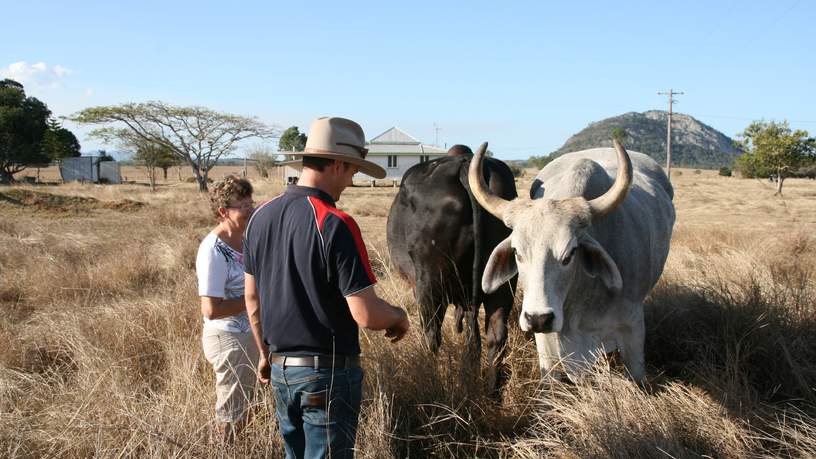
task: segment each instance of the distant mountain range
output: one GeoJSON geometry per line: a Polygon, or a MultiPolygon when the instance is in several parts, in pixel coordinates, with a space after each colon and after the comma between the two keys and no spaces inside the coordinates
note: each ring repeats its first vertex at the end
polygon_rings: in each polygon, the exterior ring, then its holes
{"type": "MultiPolygon", "coordinates": [[[[647,154],[660,163],[665,165],[666,153],[666,136],[668,112],[655,110],[642,113],[631,112],[592,123],[587,127],[569,138],[562,147],[551,154],[553,158],[569,152],[598,147],[611,146],[611,134],[613,129],[620,128],[625,130],[628,136],[625,146],[629,149],[647,154]]],[[[743,153],[735,146],[733,139],[688,115],[674,112],[672,118],[672,164],[681,167],[706,168],[715,168],[732,165],[736,157],[743,153]]]]}

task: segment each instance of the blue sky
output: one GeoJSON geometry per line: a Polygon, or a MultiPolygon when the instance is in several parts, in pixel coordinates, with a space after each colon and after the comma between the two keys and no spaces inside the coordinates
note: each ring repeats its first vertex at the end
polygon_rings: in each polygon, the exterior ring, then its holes
{"type": "MultiPolygon", "coordinates": [[[[816,77],[816,2],[805,0],[754,1],[620,2],[355,2],[154,2],[49,2],[34,0],[2,4],[4,19],[0,34],[0,76],[21,80],[28,94],[40,98],[58,115],[67,115],[90,106],[157,100],[179,105],[197,105],[258,118],[270,124],[307,128],[312,118],[324,115],[346,116],[360,122],[369,138],[395,125],[426,143],[434,143],[434,122],[440,127],[439,144],[465,143],[474,146],[485,140],[500,159],[519,159],[551,152],[590,122],[631,111],[666,109],[666,98],[656,93],[671,88],[685,92],[674,107],[733,137],[753,119],[788,119],[792,127],[816,131],[814,84],[816,77]]],[[[68,125],[77,132],[84,151],[102,146],[85,138],[84,130],[68,125]]]]}

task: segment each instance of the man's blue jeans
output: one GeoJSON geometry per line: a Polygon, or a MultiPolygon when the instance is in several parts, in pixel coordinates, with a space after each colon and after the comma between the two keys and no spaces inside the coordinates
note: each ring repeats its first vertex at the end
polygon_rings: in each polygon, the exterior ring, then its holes
{"type": "Polygon", "coordinates": [[[273,363],[271,367],[271,383],[275,392],[276,414],[280,430],[284,440],[287,458],[352,458],[356,435],[361,400],[363,373],[362,368],[323,368],[316,370],[312,367],[285,367],[273,363]]]}

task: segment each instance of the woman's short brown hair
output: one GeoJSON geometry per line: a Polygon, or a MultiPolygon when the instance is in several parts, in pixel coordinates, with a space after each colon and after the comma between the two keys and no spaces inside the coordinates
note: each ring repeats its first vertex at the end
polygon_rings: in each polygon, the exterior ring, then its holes
{"type": "Polygon", "coordinates": [[[212,210],[215,216],[219,217],[218,209],[222,207],[226,208],[236,201],[252,196],[253,190],[252,186],[248,180],[234,175],[229,175],[222,180],[215,183],[211,188],[209,195],[212,210]]]}

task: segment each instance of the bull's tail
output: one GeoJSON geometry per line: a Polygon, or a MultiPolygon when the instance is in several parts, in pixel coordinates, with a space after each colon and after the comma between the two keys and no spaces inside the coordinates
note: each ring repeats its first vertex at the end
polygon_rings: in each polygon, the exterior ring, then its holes
{"type": "MultiPolygon", "coordinates": [[[[467,192],[471,203],[473,224],[473,259],[471,277],[472,275],[472,286],[471,299],[472,311],[475,324],[477,315],[483,301],[481,285],[482,261],[483,241],[482,228],[483,224],[481,207],[471,191],[468,180],[468,170],[469,162],[465,162],[460,170],[460,181],[467,192]]],[[[457,326],[457,330],[461,330],[461,318],[457,326]]]]}

